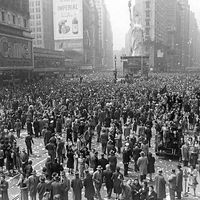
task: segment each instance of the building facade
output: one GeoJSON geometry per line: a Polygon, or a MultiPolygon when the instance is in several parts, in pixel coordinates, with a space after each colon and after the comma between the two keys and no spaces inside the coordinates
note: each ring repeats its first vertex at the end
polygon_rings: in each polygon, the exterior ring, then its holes
{"type": "Polygon", "coordinates": [[[30,26],[33,38],[34,38],[33,43],[34,47],[49,49],[54,50],[54,36],[53,17],[53,0],[29,0],[30,21],[30,26]]]}
{"type": "Polygon", "coordinates": [[[101,68],[112,68],[113,66],[113,37],[112,28],[110,20],[110,16],[108,11],[104,2],[104,0],[95,0],[95,4],[98,12],[99,20],[99,34],[100,48],[101,64],[101,68]]]}
{"type": "Polygon", "coordinates": [[[0,68],[1,74],[5,75],[5,73],[12,75],[19,74],[23,74],[20,72],[25,72],[33,69],[33,60],[32,39],[29,27],[29,6],[28,1],[24,0],[0,0],[0,68]]]}
{"type": "Polygon", "coordinates": [[[88,66],[95,68],[100,65],[100,49],[99,45],[100,45],[98,34],[99,30],[98,22],[99,18],[97,10],[95,4],[93,0],[76,0],[72,2],[68,1],[64,2],[60,0],[54,0],[54,29],[55,49],[57,50],[64,51],[66,56],[70,57],[75,66],[80,68],[88,68],[88,66]]]}
{"type": "Polygon", "coordinates": [[[158,72],[169,71],[184,71],[190,64],[189,51],[190,45],[189,34],[190,8],[187,0],[149,0],[136,0],[133,8],[133,12],[136,11],[138,12],[141,18],[141,22],[144,30],[144,44],[149,55],[150,59],[150,67],[158,72]]]}
{"type": "Polygon", "coordinates": [[[188,69],[189,68],[200,68],[200,36],[200,31],[198,27],[198,23],[196,19],[195,14],[192,12],[190,12],[190,20],[189,37],[189,63],[190,61],[188,69]]]}

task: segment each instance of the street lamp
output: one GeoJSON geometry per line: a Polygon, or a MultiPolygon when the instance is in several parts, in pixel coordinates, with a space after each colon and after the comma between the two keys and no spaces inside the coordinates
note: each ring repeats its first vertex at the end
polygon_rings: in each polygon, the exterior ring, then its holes
{"type": "Polygon", "coordinates": [[[115,84],[117,80],[117,58],[115,54],[114,61],[115,65],[114,78],[115,84]]]}

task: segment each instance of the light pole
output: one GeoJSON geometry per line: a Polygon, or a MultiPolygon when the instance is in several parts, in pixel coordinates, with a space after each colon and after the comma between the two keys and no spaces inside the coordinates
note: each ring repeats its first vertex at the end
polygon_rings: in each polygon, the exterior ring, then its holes
{"type": "Polygon", "coordinates": [[[115,84],[117,80],[117,58],[115,54],[114,61],[115,65],[114,78],[115,84]]]}

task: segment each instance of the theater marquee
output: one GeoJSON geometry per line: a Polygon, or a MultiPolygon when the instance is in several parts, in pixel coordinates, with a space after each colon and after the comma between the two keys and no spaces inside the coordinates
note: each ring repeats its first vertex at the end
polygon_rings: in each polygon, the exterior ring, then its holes
{"type": "Polygon", "coordinates": [[[0,34],[0,68],[13,68],[20,69],[33,68],[33,59],[32,40],[19,37],[12,36],[8,35],[0,34]]]}

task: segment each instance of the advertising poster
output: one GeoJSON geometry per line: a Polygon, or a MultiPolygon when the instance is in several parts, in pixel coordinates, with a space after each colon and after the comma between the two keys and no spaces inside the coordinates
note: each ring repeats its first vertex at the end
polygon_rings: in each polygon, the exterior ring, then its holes
{"type": "Polygon", "coordinates": [[[54,0],[54,39],[57,40],[80,39],[84,38],[83,37],[83,11],[82,0],[54,0]]]}

